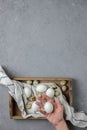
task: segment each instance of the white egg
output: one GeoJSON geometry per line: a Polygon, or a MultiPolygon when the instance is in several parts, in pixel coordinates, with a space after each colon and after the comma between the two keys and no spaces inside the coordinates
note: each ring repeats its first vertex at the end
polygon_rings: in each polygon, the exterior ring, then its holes
{"type": "Polygon", "coordinates": [[[46,95],[52,98],[54,95],[54,90],[52,88],[49,88],[48,90],[47,88],[46,95]]]}
{"type": "Polygon", "coordinates": [[[50,102],[46,102],[44,106],[44,109],[46,113],[51,113],[53,110],[53,106],[50,102]]]}
{"type": "Polygon", "coordinates": [[[38,111],[39,107],[36,103],[36,100],[32,105],[32,109],[34,112],[38,111]]]}
{"type": "Polygon", "coordinates": [[[27,98],[31,96],[31,89],[29,87],[25,87],[24,90],[24,92],[27,98]]]}
{"type": "Polygon", "coordinates": [[[43,84],[38,84],[36,88],[36,91],[41,92],[45,92],[47,88],[47,86],[43,84]]]}

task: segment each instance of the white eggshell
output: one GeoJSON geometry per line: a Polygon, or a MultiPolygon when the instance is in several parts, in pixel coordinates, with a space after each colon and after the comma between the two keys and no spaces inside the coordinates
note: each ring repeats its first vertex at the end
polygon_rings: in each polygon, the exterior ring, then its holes
{"type": "Polygon", "coordinates": [[[38,84],[36,88],[36,91],[41,92],[45,92],[47,88],[47,86],[43,84],[38,84]]]}
{"type": "Polygon", "coordinates": [[[24,94],[25,92],[26,97],[30,97],[31,95],[31,89],[29,87],[25,87],[24,90],[24,94]]]}
{"type": "Polygon", "coordinates": [[[54,95],[54,90],[52,88],[49,88],[48,90],[47,88],[46,95],[52,98],[54,95]]]}
{"type": "Polygon", "coordinates": [[[32,109],[35,113],[37,111],[39,107],[36,103],[35,101],[32,105],[32,109]]]}
{"type": "Polygon", "coordinates": [[[46,113],[51,113],[53,110],[53,106],[50,102],[46,102],[44,106],[44,109],[46,113]]]}

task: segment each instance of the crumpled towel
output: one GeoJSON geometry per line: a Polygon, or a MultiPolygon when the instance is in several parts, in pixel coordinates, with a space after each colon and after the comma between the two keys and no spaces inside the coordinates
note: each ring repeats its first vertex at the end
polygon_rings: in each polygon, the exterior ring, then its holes
{"type": "MultiPolygon", "coordinates": [[[[27,112],[25,109],[24,104],[27,103],[27,99],[23,91],[23,88],[27,85],[29,84],[18,82],[20,81],[11,80],[7,75],[1,66],[0,67],[0,84],[2,84],[6,86],[7,88],[8,86],[9,92],[9,93],[14,99],[17,103],[18,107],[20,110],[22,114],[22,117],[26,119],[27,118],[31,116],[35,117],[35,118],[39,117],[43,117],[44,115],[39,112],[33,112],[31,108],[30,111],[27,112]]],[[[59,98],[61,103],[63,106],[65,110],[65,116],[66,120],[68,120],[75,126],[83,128],[87,127],[87,116],[84,112],[80,111],[82,112],[76,112],[75,114],[74,109],[74,108],[70,106],[66,100],[65,96],[62,93],[59,87],[58,86],[58,90],[60,93],[59,98]]],[[[35,92],[34,86],[30,86],[34,94],[35,96],[36,94],[36,90],[35,92]]],[[[49,86],[50,83],[43,83],[46,84],[49,86]]]]}

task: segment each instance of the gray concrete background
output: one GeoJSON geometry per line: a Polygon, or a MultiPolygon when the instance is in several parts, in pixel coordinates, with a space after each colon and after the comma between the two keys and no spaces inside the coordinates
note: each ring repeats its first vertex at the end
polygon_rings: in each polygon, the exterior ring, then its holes
{"type": "MultiPolygon", "coordinates": [[[[69,77],[73,78],[73,92],[74,106],[76,110],[82,110],[87,112],[87,54],[87,0],[0,0],[0,63],[4,68],[10,77],[69,77]]],[[[48,121],[38,120],[33,121],[29,120],[18,121],[9,119],[8,96],[7,88],[0,85],[0,130],[47,130],[54,130],[54,128],[48,121]]],[[[69,125],[70,130],[80,130],[80,128],[76,128],[70,124],[69,125]]],[[[86,130],[87,128],[83,129],[86,130]]]]}

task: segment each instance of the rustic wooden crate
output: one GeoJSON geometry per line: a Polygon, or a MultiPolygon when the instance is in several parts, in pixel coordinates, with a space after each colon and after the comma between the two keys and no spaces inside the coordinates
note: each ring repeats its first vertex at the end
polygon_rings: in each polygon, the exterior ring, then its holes
{"type": "MultiPolygon", "coordinates": [[[[52,82],[58,84],[58,87],[59,85],[61,89],[60,81],[62,80],[66,80],[67,82],[67,87],[68,87],[67,91],[63,93],[65,96],[69,104],[72,106],[72,101],[73,103],[72,98],[72,79],[70,78],[14,78],[12,79],[17,80],[23,82],[24,82],[28,80],[33,80],[31,81],[36,80],[40,81],[40,83],[45,82],[52,82]]],[[[17,105],[13,98],[9,95],[9,104],[10,118],[13,119],[23,119],[21,115],[21,114],[20,110],[19,110],[17,105]]],[[[29,117],[29,118],[26,119],[46,119],[44,118],[38,118],[29,117]]]]}

